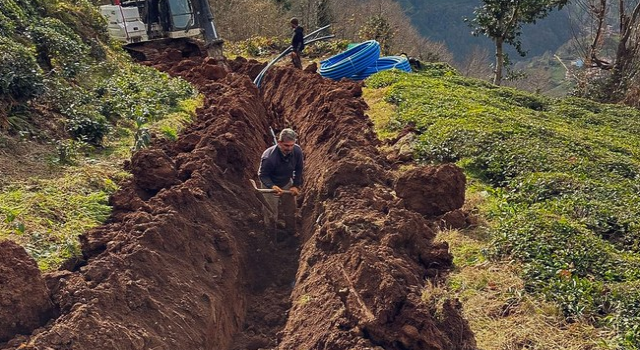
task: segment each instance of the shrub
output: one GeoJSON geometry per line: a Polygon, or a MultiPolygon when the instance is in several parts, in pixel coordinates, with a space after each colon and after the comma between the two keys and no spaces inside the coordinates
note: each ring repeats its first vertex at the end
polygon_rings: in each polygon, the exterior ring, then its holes
{"type": "Polygon", "coordinates": [[[42,71],[37,64],[33,52],[29,48],[10,40],[4,38],[0,38],[0,94],[9,96],[18,100],[25,100],[35,96],[40,95],[43,91],[43,76],[42,71]]]}
{"type": "Polygon", "coordinates": [[[422,68],[420,74],[433,77],[444,76],[453,76],[460,75],[454,67],[447,63],[441,62],[428,62],[422,64],[422,68]]]}
{"type": "Polygon", "coordinates": [[[0,4],[0,28],[2,28],[3,32],[6,31],[6,35],[14,35],[13,31],[17,29],[21,29],[28,25],[28,21],[27,12],[24,11],[29,9],[29,7],[24,7],[12,0],[3,0],[0,4]]]}
{"type": "Polygon", "coordinates": [[[81,37],[59,20],[52,18],[44,18],[38,23],[30,27],[29,31],[36,46],[37,51],[40,64],[47,68],[59,70],[64,77],[73,77],[86,67],[89,50],[88,46],[82,42],[81,37]]]}
{"type": "Polygon", "coordinates": [[[490,92],[500,97],[508,99],[509,101],[513,101],[514,104],[522,107],[531,109],[537,111],[541,111],[546,110],[548,103],[548,98],[540,95],[534,95],[520,91],[510,88],[503,88],[499,89],[495,89],[490,92]]]}
{"type": "Polygon", "coordinates": [[[569,320],[581,319],[613,328],[619,347],[637,350],[640,346],[638,320],[640,313],[639,293],[640,277],[640,178],[640,112],[634,109],[571,98],[556,100],[448,74],[437,68],[436,73],[399,75],[392,73],[374,75],[367,83],[367,87],[385,87],[386,101],[396,105],[394,118],[400,125],[395,128],[411,125],[418,134],[415,150],[418,158],[426,162],[455,161],[491,194],[485,213],[488,217],[492,243],[489,249],[491,258],[515,259],[523,264],[527,291],[539,294],[559,305],[569,320]]]}
{"type": "Polygon", "coordinates": [[[386,70],[375,74],[366,79],[365,82],[367,87],[376,88],[380,88],[389,86],[398,82],[403,78],[403,74],[395,70],[386,70]]]}
{"type": "Polygon", "coordinates": [[[71,116],[68,121],[67,127],[67,131],[77,140],[83,141],[93,145],[101,145],[104,137],[106,136],[110,129],[108,122],[104,116],[92,113],[78,113],[78,114],[71,116]]]}
{"type": "Polygon", "coordinates": [[[281,52],[289,46],[289,42],[284,38],[253,37],[248,39],[240,41],[231,45],[230,48],[235,54],[244,56],[257,57],[272,55],[281,52]]]}

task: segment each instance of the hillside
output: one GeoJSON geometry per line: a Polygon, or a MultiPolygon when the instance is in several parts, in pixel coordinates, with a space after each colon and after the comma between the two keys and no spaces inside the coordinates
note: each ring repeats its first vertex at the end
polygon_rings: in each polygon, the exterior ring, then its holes
{"type": "Polygon", "coordinates": [[[104,36],[104,24],[89,1],[3,0],[0,36],[3,59],[0,113],[0,349],[226,349],[230,350],[367,349],[638,349],[640,345],[640,199],[640,114],[637,110],[578,99],[553,99],[462,77],[449,64],[427,64],[419,73],[381,72],[363,83],[323,79],[316,73],[317,62],[306,61],[302,72],[284,62],[267,73],[259,90],[252,81],[267,63],[238,56],[221,63],[204,56],[183,57],[170,48],[159,50],[153,60],[135,64],[104,36]],[[293,126],[305,153],[305,182],[297,203],[299,215],[294,235],[266,225],[259,194],[251,186],[262,151],[273,143],[269,128],[277,130],[293,126]]]}
{"type": "MultiPolygon", "coordinates": [[[[211,60],[197,58],[174,61],[164,56],[153,66],[179,74],[197,86],[206,98],[195,122],[174,142],[160,142],[133,155],[129,168],[133,175],[109,201],[114,207],[108,223],[80,236],[83,260],[65,270],[44,275],[55,305],[30,311],[60,315],[31,337],[10,339],[5,348],[78,348],[101,347],[125,349],[163,347],[178,344],[184,348],[237,349],[265,347],[287,349],[326,347],[360,349],[383,346],[389,349],[423,348],[428,343],[440,349],[474,349],[474,341],[456,301],[445,299],[440,309],[421,304],[423,278],[438,284],[452,263],[446,244],[434,242],[435,233],[431,227],[437,216],[462,204],[464,180],[459,170],[453,166],[395,174],[376,149],[377,140],[365,115],[359,84],[326,80],[315,73],[279,67],[265,77],[261,92],[250,82],[262,65],[241,59],[230,62],[231,70],[226,73],[211,60]],[[323,169],[307,173],[298,235],[276,239],[282,232],[265,230],[259,203],[247,181],[254,176],[256,160],[272,139],[264,131],[271,125],[294,125],[305,148],[308,169],[323,169]],[[412,190],[397,198],[389,184],[396,182],[401,186],[429,192],[438,183],[441,196],[421,205],[403,204],[400,198],[416,203],[412,190]],[[431,188],[420,182],[432,178],[431,188]],[[289,94],[292,86],[303,93],[289,94]]],[[[18,298],[21,290],[15,285],[9,297],[18,298]]],[[[8,257],[14,261],[21,259],[18,254],[8,257]]],[[[29,315],[17,313],[17,320],[29,315]]],[[[10,279],[26,278],[20,274],[10,279]]]]}
{"type": "MultiPolygon", "coordinates": [[[[419,75],[383,72],[366,81],[397,112],[377,123],[386,135],[411,130],[402,138],[414,149],[414,158],[427,163],[454,162],[463,168],[470,180],[469,190],[481,197],[477,209],[487,217],[488,246],[471,257],[479,264],[486,260],[519,262],[524,283],[523,290],[558,304],[564,317],[573,322],[584,321],[612,330],[609,346],[636,350],[640,345],[639,321],[640,275],[640,202],[638,198],[640,171],[640,113],[632,108],[601,104],[574,98],[552,99],[507,88],[498,88],[483,81],[461,78],[447,65],[434,65],[419,75]]],[[[449,289],[464,296],[466,288],[452,284],[449,289]]]]}
{"type": "MultiPolygon", "coordinates": [[[[456,62],[462,62],[467,56],[471,54],[475,46],[487,48],[491,52],[495,51],[492,43],[487,37],[475,37],[471,35],[471,28],[462,20],[466,18],[472,18],[474,9],[482,3],[478,0],[434,0],[430,1],[410,0],[399,0],[403,7],[420,33],[431,40],[444,42],[454,55],[456,62]]],[[[554,52],[571,38],[571,33],[567,17],[567,12],[564,10],[560,12],[553,12],[546,18],[533,25],[525,26],[522,35],[523,49],[528,51],[528,58],[541,55],[548,51],[554,52]]],[[[520,56],[511,48],[509,54],[514,61],[521,60],[520,56]]]]}

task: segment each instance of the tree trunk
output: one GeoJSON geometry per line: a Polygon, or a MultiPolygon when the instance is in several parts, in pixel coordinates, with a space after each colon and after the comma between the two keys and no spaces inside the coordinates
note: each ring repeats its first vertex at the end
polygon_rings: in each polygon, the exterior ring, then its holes
{"type": "Polygon", "coordinates": [[[493,83],[496,85],[501,85],[503,65],[504,63],[503,42],[503,38],[496,38],[495,42],[496,46],[496,53],[495,55],[496,59],[495,66],[493,83]]]}

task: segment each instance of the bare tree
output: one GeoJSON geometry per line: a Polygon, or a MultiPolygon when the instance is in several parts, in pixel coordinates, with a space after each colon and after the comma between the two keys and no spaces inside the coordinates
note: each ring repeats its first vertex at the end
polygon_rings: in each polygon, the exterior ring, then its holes
{"type": "Polygon", "coordinates": [[[391,0],[368,0],[364,1],[344,1],[339,4],[340,11],[334,11],[335,17],[334,27],[336,35],[343,39],[352,40],[357,40],[361,39],[358,34],[368,19],[381,15],[389,25],[393,34],[388,43],[388,53],[395,54],[406,53],[425,61],[441,61],[453,63],[453,56],[444,43],[434,42],[422,36],[412,24],[410,19],[405,13],[403,8],[398,2],[391,0]]]}
{"type": "Polygon", "coordinates": [[[378,16],[390,25],[386,53],[397,54],[404,52],[425,61],[436,61],[453,62],[452,54],[443,43],[434,42],[422,36],[411,23],[400,4],[393,0],[293,0],[287,1],[261,0],[209,0],[213,10],[217,28],[223,38],[232,41],[240,41],[256,36],[274,37],[272,36],[286,37],[290,35],[288,19],[293,16],[298,17],[307,32],[330,23],[338,39],[357,41],[363,39],[358,35],[368,19],[378,16]]]}
{"type": "Polygon", "coordinates": [[[637,90],[636,86],[639,79],[640,65],[640,1],[610,0],[575,0],[576,7],[584,12],[583,16],[588,19],[587,24],[576,30],[576,44],[584,56],[586,68],[595,68],[606,72],[604,80],[601,74],[589,74],[586,76],[598,76],[604,83],[599,87],[598,99],[608,102],[617,102],[625,99],[627,94],[637,90]]]}
{"type": "Polygon", "coordinates": [[[256,36],[263,36],[268,37],[289,35],[289,28],[286,14],[282,12],[272,0],[210,0],[210,2],[217,28],[223,38],[227,40],[236,41],[244,40],[256,36]]]}
{"type": "Polygon", "coordinates": [[[487,80],[491,79],[493,72],[491,61],[490,53],[488,49],[477,45],[475,45],[470,53],[459,67],[460,72],[465,76],[487,80]]]}
{"type": "Polygon", "coordinates": [[[341,6],[334,0],[294,0],[291,5],[290,14],[297,17],[310,31],[329,24],[333,21],[334,13],[337,7],[335,6],[341,6]]]}

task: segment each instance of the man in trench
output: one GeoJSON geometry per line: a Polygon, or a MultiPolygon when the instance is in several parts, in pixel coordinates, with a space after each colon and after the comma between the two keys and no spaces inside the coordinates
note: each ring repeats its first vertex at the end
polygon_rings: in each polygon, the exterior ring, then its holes
{"type": "Polygon", "coordinates": [[[265,210],[265,225],[276,224],[281,226],[279,220],[279,206],[282,206],[282,220],[286,231],[291,233],[295,232],[295,212],[296,208],[295,197],[299,194],[303,181],[303,153],[301,147],[296,144],[297,136],[294,130],[287,128],[280,132],[276,145],[270,147],[263,152],[259,169],[258,174],[263,188],[273,189],[274,193],[263,193],[264,196],[271,210],[272,215],[268,215],[265,210]],[[290,191],[286,194],[284,190],[290,191]]]}

